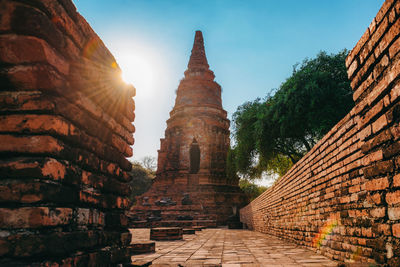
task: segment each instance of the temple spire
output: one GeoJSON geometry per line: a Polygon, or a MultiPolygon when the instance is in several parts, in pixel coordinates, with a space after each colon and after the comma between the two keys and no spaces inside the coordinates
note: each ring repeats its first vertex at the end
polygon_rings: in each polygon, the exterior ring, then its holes
{"type": "Polygon", "coordinates": [[[190,59],[188,65],[188,70],[208,70],[209,66],[207,60],[204,47],[204,42],[203,38],[202,33],[201,31],[196,31],[195,36],[193,47],[191,53],[190,59]]]}
{"type": "Polygon", "coordinates": [[[185,78],[191,77],[195,77],[207,80],[213,80],[215,76],[213,72],[209,68],[205,52],[203,36],[201,31],[196,31],[195,36],[193,47],[191,53],[190,60],[189,58],[188,68],[185,72],[185,78]]]}

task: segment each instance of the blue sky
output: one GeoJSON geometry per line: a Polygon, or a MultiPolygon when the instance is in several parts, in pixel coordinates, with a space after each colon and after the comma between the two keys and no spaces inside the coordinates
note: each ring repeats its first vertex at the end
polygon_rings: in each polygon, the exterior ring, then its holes
{"type": "Polygon", "coordinates": [[[210,67],[216,75],[216,80],[223,88],[223,105],[230,119],[237,107],[247,101],[264,96],[273,89],[278,87],[292,73],[293,65],[307,57],[315,57],[318,52],[323,50],[329,53],[335,53],[345,48],[351,50],[362,35],[384,2],[383,0],[275,0],[252,1],[226,0],[180,0],[73,0],[79,12],[83,15],[114,55],[128,80],[137,88],[136,105],[134,160],[138,160],[147,155],[156,157],[159,146],[159,139],[163,137],[166,123],[175,100],[175,92],[187,66],[193,42],[195,30],[201,30],[204,36],[206,52],[210,67]]]}

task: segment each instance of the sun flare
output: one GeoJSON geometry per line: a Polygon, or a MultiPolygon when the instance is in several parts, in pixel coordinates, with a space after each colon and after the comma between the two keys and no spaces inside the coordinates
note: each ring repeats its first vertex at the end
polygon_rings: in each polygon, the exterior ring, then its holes
{"type": "Polygon", "coordinates": [[[122,80],[126,83],[134,85],[137,90],[138,96],[149,97],[154,96],[156,90],[160,88],[161,84],[158,84],[159,79],[157,78],[162,71],[163,65],[160,58],[156,57],[155,51],[150,50],[147,48],[139,49],[141,48],[132,48],[130,49],[119,49],[116,56],[117,57],[117,61],[122,71],[121,76],[122,80]]]}
{"type": "Polygon", "coordinates": [[[139,55],[127,54],[119,63],[122,69],[122,73],[121,76],[124,82],[133,84],[142,83],[150,83],[153,79],[154,74],[149,61],[143,58],[143,56],[139,55]]]}

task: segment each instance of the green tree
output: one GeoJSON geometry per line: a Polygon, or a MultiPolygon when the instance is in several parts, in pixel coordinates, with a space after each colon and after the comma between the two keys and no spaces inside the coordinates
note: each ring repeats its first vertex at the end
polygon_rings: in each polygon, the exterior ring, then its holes
{"type": "Polygon", "coordinates": [[[239,186],[248,198],[251,201],[258,197],[261,194],[268,188],[264,186],[260,186],[249,181],[245,179],[241,179],[239,182],[239,186]]]}
{"type": "Polygon", "coordinates": [[[302,64],[298,64],[294,66],[292,75],[284,82],[274,94],[239,106],[233,117],[233,137],[236,142],[231,159],[227,168],[232,172],[236,171],[248,178],[255,178],[260,176],[263,171],[282,175],[307,152],[342,118],[347,114],[354,105],[351,88],[347,76],[345,61],[348,52],[344,50],[336,54],[329,55],[325,52],[320,52],[315,59],[305,59],[302,64]]]}
{"type": "Polygon", "coordinates": [[[149,190],[152,184],[152,182],[155,177],[155,172],[154,170],[150,168],[146,168],[143,164],[144,163],[137,162],[133,162],[132,165],[132,169],[130,172],[133,178],[130,183],[132,190],[130,197],[133,205],[136,201],[135,197],[140,195],[144,193],[149,190]]]}

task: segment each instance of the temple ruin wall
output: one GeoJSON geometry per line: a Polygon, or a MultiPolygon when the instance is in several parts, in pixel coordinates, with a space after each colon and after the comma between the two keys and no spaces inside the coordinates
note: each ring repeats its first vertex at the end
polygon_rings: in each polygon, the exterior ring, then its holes
{"type": "Polygon", "coordinates": [[[400,1],[387,0],[384,4],[346,60],[348,74],[354,93],[355,107],[315,145],[312,149],[269,189],[240,211],[241,220],[248,228],[280,237],[321,252],[323,254],[337,260],[388,263],[393,266],[398,266],[400,259],[400,103],[400,76],[400,1]]]}

